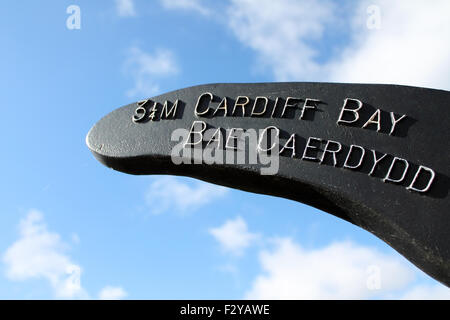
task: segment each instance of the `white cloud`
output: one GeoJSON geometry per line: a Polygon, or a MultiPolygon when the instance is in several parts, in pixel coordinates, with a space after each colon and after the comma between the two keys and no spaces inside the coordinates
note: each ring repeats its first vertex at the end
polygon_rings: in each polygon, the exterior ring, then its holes
{"type": "Polygon", "coordinates": [[[448,299],[450,295],[450,290],[442,285],[412,287],[416,274],[416,270],[399,257],[401,256],[384,254],[373,248],[358,245],[348,241],[334,243],[322,248],[306,249],[289,238],[274,239],[275,247],[270,251],[265,250],[260,253],[260,262],[263,273],[256,277],[250,290],[244,296],[249,299],[375,299],[379,298],[390,299],[448,299]]]}
{"type": "Polygon", "coordinates": [[[397,0],[364,1],[341,8],[332,2],[307,0],[300,1],[288,0],[273,1],[267,0],[232,0],[228,13],[230,27],[240,41],[257,52],[262,64],[269,67],[277,80],[354,82],[391,83],[450,89],[450,79],[448,75],[450,69],[450,44],[447,40],[450,35],[450,20],[444,13],[450,11],[450,2],[446,0],[435,0],[431,6],[429,1],[419,0],[415,1],[397,0]],[[367,19],[370,17],[366,9],[375,2],[381,13],[380,30],[371,30],[367,29],[367,19]],[[333,36],[337,29],[350,35],[344,44],[340,42],[332,48],[324,48],[318,44],[328,43],[326,36],[333,36]],[[329,56],[327,60],[321,61],[321,50],[328,50],[324,56],[329,56]]]}
{"type": "Polygon", "coordinates": [[[207,183],[202,181],[193,181],[192,185],[185,183],[179,178],[168,176],[163,176],[161,177],[155,178],[146,193],[146,201],[152,213],[159,214],[169,210],[174,210],[182,212],[194,211],[224,196],[228,191],[228,189],[224,187],[207,183]]]}
{"type": "Polygon", "coordinates": [[[260,237],[259,234],[249,232],[246,223],[242,217],[238,217],[233,220],[229,220],[225,222],[222,226],[216,228],[212,228],[208,231],[220,244],[222,248],[226,251],[236,255],[241,255],[245,249],[251,245],[255,241],[260,237]]]}
{"type": "Polygon", "coordinates": [[[277,80],[300,79],[308,75],[317,74],[320,70],[320,66],[314,60],[318,53],[307,41],[320,39],[324,32],[326,22],[331,23],[334,18],[333,13],[334,5],[329,1],[321,1],[307,0],[303,1],[287,0],[274,1],[270,0],[232,0],[228,11],[229,25],[239,40],[245,45],[255,50],[259,55],[259,62],[271,68],[277,80]]]}
{"type": "MultiPolygon", "coordinates": [[[[431,6],[429,1],[395,1],[384,0],[376,2],[381,12],[381,30],[371,31],[365,28],[366,23],[365,19],[357,20],[353,29],[355,40],[343,53],[341,58],[331,64],[331,80],[338,81],[384,83],[394,83],[446,89],[450,89],[450,78],[448,74],[450,70],[450,43],[444,40],[450,38],[450,20],[445,13],[450,11],[450,2],[446,0],[435,0],[431,6]]],[[[365,9],[371,3],[366,1],[361,3],[358,11],[364,17],[365,9]]]]}
{"type": "Polygon", "coordinates": [[[67,247],[57,233],[53,233],[48,231],[42,215],[39,211],[31,210],[25,218],[20,221],[19,230],[20,235],[19,239],[8,248],[3,256],[3,261],[6,265],[6,275],[10,280],[17,281],[22,281],[35,278],[43,278],[49,281],[54,293],[57,298],[86,298],[87,294],[80,283],[81,267],[73,262],[69,256],[65,254],[67,247]]]}
{"type": "Polygon", "coordinates": [[[210,10],[205,6],[201,0],[160,0],[160,1],[163,6],[164,7],[168,9],[175,9],[190,10],[195,11],[203,15],[208,15],[210,14],[210,10]]]}
{"type": "Polygon", "coordinates": [[[155,94],[159,91],[159,87],[156,81],[159,77],[164,77],[178,73],[178,67],[173,54],[170,50],[164,49],[157,49],[152,55],[143,51],[138,47],[133,47],[128,50],[127,58],[124,65],[125,72],[133,77],[135,84],[133,89],[128,90],[127,95],[131,97],[138,96],[148,97],[155,94]]]}
{"type": "Polygon", "coordinates": [[[124,17],[126,17],[135,16],[136,14],[133,0],[116,0],[116,10],[118,15],[124,17]]]}
{"type": "Polygon", "coordinates": [[[104,300],[119,300],[123,299],[128,295],[126,291],[121,287],[106,286],[100,291],[99,295],[99,299],[104,300]]]}

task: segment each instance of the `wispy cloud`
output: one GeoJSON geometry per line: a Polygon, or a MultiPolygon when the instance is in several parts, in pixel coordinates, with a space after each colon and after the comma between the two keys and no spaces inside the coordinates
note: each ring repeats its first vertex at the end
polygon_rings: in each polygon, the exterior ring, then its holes
{"type": "MultiPolygon", "coordinates": [[[[322,247],[306,248],[288,237],[269,238],[260,233],[250,232],[246,222],[243,218],[238,216],[234,219],[227,220],[224,225],[207,230],[220,245],[224,253],[229,253],[235,256],[241,256],[253,244],[257,243],[264,248],[259,251],[260,274],[255,276],[251,286],[245,293],[244,299],[404,299],[450,299],[450,289],[440,284],[431,284],[417,279],[419,275],[418,270],[399,255],[382,253],[376,248],[357,244],[351,241],[337,241],[322,247]]],[[[235,275],[239,273],[239,269],[235,262],[226,262],[219,270],[235,275]]]]}
{"type": "Polygon", "coordinates": [[[17,281],[23,281],[35,278],[44,278],[49,282],[56,298],[85,298],[88,296],[81,284],[80,278],[82,269],[78,264],[74,263],[70,257],[65,253],[67,246],[61,239],[57,233],[48,231],[41,212],[32,209],[25,218],[20,221],[19,230],[20,235],[19,239],[8,248],[3,256],[3,260],[6,266],[6,275],[10,280],[17,281]]]}
{"type": "Polygon", "coordinates": [[[115,0],[116,6],[116,10],[118,15],[122,17],[129,17],[134,16],[137,14],[136,13],[133,0],[115,0]]]}
{"type": "Polygon", "coordinates": [[[383,83],[394,83],[446,89],[450,89],[450,79],[447,75],[450,71],[450,43],[442,40],[450,38],[450,20],[443,12],[450,12],[450,2],[445,0],[433,1],[432,7],[428,1],[396,1],[382,0],[375,2],[381,13],[380,30],[367,30],[366,25],[367,16],[366,11],[372,1],[363,1],[357,9],[353,29],[353,41],[342,53],[339,58],[334,60],[330,65],[330,80],[337,81],[383,83]]]}
{"type": "MultiPolygon", "coordinates": [[[[19,226],[19,238],[7,249],[2,258],[5,265],[5,275],[9,280],[22,282],[33,279],[43,279],[47,280],[51,287],[55,298],[62,299],[89,299],[90,297],[87,291],[81,284],[81,279],[82,269],[80,265],[73,262],[71,257],[67,253],[69,245],[62,241],[61,237],[58,233],[49,231],[45,222],[43,214],[37,210],[30,210],[25,218],[21,219],[19,226]]],[[[126,297],[127,293],[123,288],[119,287],[105,286],[99,294],[99,299],[120,299],[126,297]]],[[[75,244],[79,243],[79,238],[77,234],[73,233],[72,240],[75,244]]]]}
{"type": "Polygon", "coordinates": [[[162,77],[177,74],[179,70],[173,52],[167,49],[158,49],[152,53],[148,53],[142,50],[138,47],[132,47],[128,50],[126,60],[124,64],[124,71],[134,79],[134,87],[126,92],[129,97],[137,97],[135,96],[147,97],[155,94],[159,91],[159,87],[157,80],[162,77]]]}
{"type": "Polygon", "coordinates": [[[122,287],[105,286],[99,293],[99,299],[102,300],[120,300],[126,298],[128,294],[127,293],[122,287]]]}
{"type": "Polygon", "coordinates": [[[441,13],[450,11],[450,2],[445,0],[434,0],[432,6],[426,1],[387,0],[371,1],[361,1],[345,5],[344,10],[331,1],[323,1],[305,0],[301,1],[281,0],[276,2],[268,0],[232,0],[228,12],[229,26],[239,40],[245,45],[253,49],[259,57],[259,63],[269,68],[277,80],[391,83],[414,85],[450,89],[450,81],[447,75],[450,70],[450,43],[442,40],[450,37],[450,19],[441,13]],[[367,28],[367,21],[370,17],[367,8],[375,3],[381,14],[380,29],[372,30],[367,28]],[[328,38],[337,30],[345,30],[348,35],[344,43],[338,42],[329,48],[323,48],[324,43],[329,43],[328,38]],[[327,54],[323,55],[320,50],[327,50],[327,54]]]}
{"type": "MultiPolygon", "coordinates": [[[[384,253],[375,248],[357,244],[351,241],[336,241],[322,247],[306,248],[288,237],[269,238],[260,233],[250,232],[246,222],[241,216],[226,221],[223,225],[207,230],[217,240],[225,253],[240,256],[253,244],[257,243],[264,248],[259,251],[260,274],[255,276],[251,286],[245,293],[244,299],[404,299],[450,299],[450,289],[440,284],[432,284],[423,280],[424,275],[398,254],[384,253]]],[[[234,263],[227,262],[219,270],[235,275],[239,273],[239,267],[234,263]]]]}
{"type": "Polygon", "coordinates": [[[320,39],[323,35],[327,24],[331,24],[334,20],[333,12],[336,6],[331,2],[308,0],[301,1],[285,0],[276,1],[268,0],[231,0],[231,4],[228,9],[229,26],[239,40],[245,45],[256,51],[259,57],[258,63],[270,68],[277,80],[301,79],[307,75],[316,75],[320,70],[320,66],[315,60],[319,51],[311,45],[311,41],[320,39]]]}
{"type": "Polygon", "coordinates": [[[322,248],[306,249],[289,238],[281,238],[274,241],[275,245],[272,250],[265,250],[260,253],[260,261],[263,272],[255,278],[252,286],[244,296],[249,299],[368,299],[372,298],[397,299],[427,299],[448,299],[450,295],[450,290],[442,285],[428,285],[414,286],[416,273],[412,267],[397,256],[381,253],[376,249],[355,244],[348,241],[334,243],[322,248]]]}
{"type": "Polygon", "coordinates": [[[209,229],[209,233],[218,241],[224,251],[228,252],[235,255],[242,255],[245,249],[249,247],[253,243],[260,238],[260,234],[249,232],[247,225],[244,219],[238,216],[235,219],[226,221],[222,226],[215,228],[209,229]]]}
{"type": "Polygon", "coordinates": [[[150,209],[153,214],[159,214],[171,210],[184,213],[185,212],[191,212],[197,210],[197,209],[221,198],[227,194],[228,190],[227,188],[200,181],[192,181],[192,183],[188,183],[179,178],[168,176],[155,178],[146,193],[146,201],[150,209]]]}
{"type": "Polygon", "coordinates": [[[211,13],[209,9],[207,8],[202,0],[160,0],[160,1],[163,6],[164,7],[168,9],[174,9],[189,10],[194,11],[206,16],[207,15],[211,13]]]}

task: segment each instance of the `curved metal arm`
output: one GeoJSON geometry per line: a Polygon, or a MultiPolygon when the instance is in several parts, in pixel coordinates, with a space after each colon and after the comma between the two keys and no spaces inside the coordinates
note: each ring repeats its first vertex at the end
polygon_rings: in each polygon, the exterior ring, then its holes
{"type": "MultiPolygon", "coordinates": [[[[184,175],[247,191],[278,196],[306,203],[360,226],[383,240],[428,274],[448,286],[450,282],[449,157],[449,127],[450,93],[446,91],[412,87],[390,85],[313,83],[261,83],[257,84],[216,84],[197,86],[175,91],[125,106],[108,114],[92,128],[87,137],[87,144],[97,159],[113,169],[132,174],[163,174],[184,175]]],[[[283,218],[279,211],[274,218],[283,218]]]]}

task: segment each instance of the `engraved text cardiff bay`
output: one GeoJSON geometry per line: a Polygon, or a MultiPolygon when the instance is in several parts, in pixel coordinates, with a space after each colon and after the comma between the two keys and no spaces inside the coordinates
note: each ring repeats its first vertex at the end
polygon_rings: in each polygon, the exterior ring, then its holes
{"type": "MultiPolygon", "coordinates": [[[[286,156],[306,161],[313,161],[349,170],[359,170],[366,166],[368,176],[375,177],[380,177],[383,182],[403,185],[407,190],[422,193],[428,192],[432,185],[436,175],[434,170],[422,164],[415,164],[399,156],[387,154],[369,147],[356,144],[345,146],[340,142],[326,137],[300,137],[295,133],[289,133],[285,138],[281,137],[279,128],[275,126],[265,127],[264,132],[272,131],[280,141],[278,151],[280,156],[286,156]],[[298,146],[297,140],[306,141],[302,147],[298,146]],[[407,182],[407,174],[412,171],[411,177],[407,182]]],[[[275,97],[259,96],[252,98],[245,95],[233,97],[220,97],[210,92],[203,92],[198,98],[193,110],[194,114],[199,120],[193,122],[190,128],[185,128],[190,131],[187,140],[183,142],[183,147],[190,147],[202,143],[203,134],[208,127],[207,118],[224,117],[233,118],[240,117],[261,118],[285,118],[294,121],[301,121],[312,117],[314,112],[318,112],[318,106],[326,102],[310,97],[275,97]],[[194,135],[201,138],[194,139],[194,135]]],[[[366,118],[362,119],[362,115],[365,105],[360,99],[353,97],[348,97],[343,100],[338,117],[334,121],[335,126],[354,126],[358,123],[361,129],[372,130],[379,134],[394,136],[407,118],[407,114],[398,114],[380,109],[372,110],[366,118]]],[[[162,120],[173,120],[179,117],[181,100],[160,102],[148,100],[138,101],[132,119],[133,123],[145,123],[162,120]]],[[[236,138],[236,132],[245,132],[246,128],[216,128],[216,132],[224,137],[218,140],[216,134],[206,143],[206,147],[228,149],[235,149],[235,147],[226,143],[212,143],[219,141],[226,142],[236,138]]]]}

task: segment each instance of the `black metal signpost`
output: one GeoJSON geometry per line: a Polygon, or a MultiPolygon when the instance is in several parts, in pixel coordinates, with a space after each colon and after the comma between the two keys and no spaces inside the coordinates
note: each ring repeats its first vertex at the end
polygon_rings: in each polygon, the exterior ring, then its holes
{"type": "MultiPolygon", "coordinates": [[[[98,160],[113,169],[132,174],[167,174],[188,176],[214,183],[243,190],[282,197],[306,203],[357,225],[372,233],[387,243],[428,274],[446,285],[450,286],[449,151],[450,92],[439,90],[393,85],[314,83],[259,83],[255,84],[214,84],[197,86],[179,90],[127,105],[108,114],[93,127],[87,137],[87,145],[98,160]]],[[[283,212],[275,212],[273,219],[283,219],[283,212]]]]}

